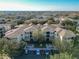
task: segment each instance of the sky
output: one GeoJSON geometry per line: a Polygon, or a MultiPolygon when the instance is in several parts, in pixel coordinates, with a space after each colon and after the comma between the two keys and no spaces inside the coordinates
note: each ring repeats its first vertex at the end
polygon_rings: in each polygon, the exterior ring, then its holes
{"type": "Polygon", "coordinates": [[[79,11],[79,0],[0,0],[0,11],[79,11]]]}

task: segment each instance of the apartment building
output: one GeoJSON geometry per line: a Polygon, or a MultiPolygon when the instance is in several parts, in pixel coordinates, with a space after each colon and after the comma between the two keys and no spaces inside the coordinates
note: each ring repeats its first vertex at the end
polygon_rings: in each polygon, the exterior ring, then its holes
{"type": "MultiPolygon", "coordinates": [[[[47,23],[43,25],[39,24],[35,25],[33,24],[25,25],[25,24],[22,26],[18,28],[14,29],[11,30],[6,32],[5,35],[5,37],[12,39],[16,39],[20,41],[21,39],[22,41],[22,39],[26,41],[35,40],[35,37],[33,37],[33,32],[38,32],[40,30],[41,31],[44,38],[44,40],[51,40],[59,38],[62,39],[68,39],[74,37],[75,37],[75,35],[72,31],[60,28],[59,26],[52,24],[47,24],[47,23]]],[[[38,35],[38,34],[37,33],[37,35],[38,35]]]]}

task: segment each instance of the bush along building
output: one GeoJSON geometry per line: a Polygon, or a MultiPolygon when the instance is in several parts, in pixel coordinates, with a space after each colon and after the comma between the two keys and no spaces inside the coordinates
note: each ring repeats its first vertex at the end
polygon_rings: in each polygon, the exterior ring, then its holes
{"type": "Polygon", "coordinates": [[[18,42],[22,40],[26,42],[28,44],[24,47],[25,53],[26,54],[32,54],[30,53],[38,55],[44,54],[47,55],[57,53],[59,53],[59,49],[54,46],[53,47],[52,41],[56,39],[59,39],[64,40],[62,39],[71,40],[74,36],[75,38],[75,34],[71,31],[63,29],[61,29],[58,25],[52,24],[47,24],[47,23],[43,25],[39,24],[35,25],[31,23],[32,24],[27,25],[29,24],[26,24],[22,25],[15,29],[13,29],[9,31],[6,32],[5,35],[6,38],[14,40],[18,40],[16,41],[18,42]]]}

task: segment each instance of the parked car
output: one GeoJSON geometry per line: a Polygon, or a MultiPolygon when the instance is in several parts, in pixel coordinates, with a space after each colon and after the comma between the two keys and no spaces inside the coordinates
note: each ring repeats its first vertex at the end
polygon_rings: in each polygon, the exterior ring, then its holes
{"type": "Polygon", "coordinates": [[[49,55],[49,50],[46,50],[45,53],[47,55],[49,55]]]}
{"type": "Polygon", "coordinates": [[[36,51],[36,55],[40,55],[40,50],[38,48],[36,51]]]}
{"type": "Polygon", "coordinates": [[[28,50],[25,50],[25,54],[28,54],[28,50]]]}

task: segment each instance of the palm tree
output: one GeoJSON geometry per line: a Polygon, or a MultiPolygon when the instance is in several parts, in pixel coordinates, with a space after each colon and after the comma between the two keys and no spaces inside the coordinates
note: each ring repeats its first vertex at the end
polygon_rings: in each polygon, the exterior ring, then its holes
{"type": "Polygon", "coordinates": [[[33,36],[36,40],[40,42],[43,41],[43,31],[42,33],[41,29],[38,30],[33,32],[33,36]]]}
{"type": "Polygon", "coordinates": [[[40,29],[38,30],[33,32],[33,36],[36,42],[37,42],[36,45],[38,47],[43,47],[43,43],[42,43],[44,39],[43,33],[40,29]]]}

